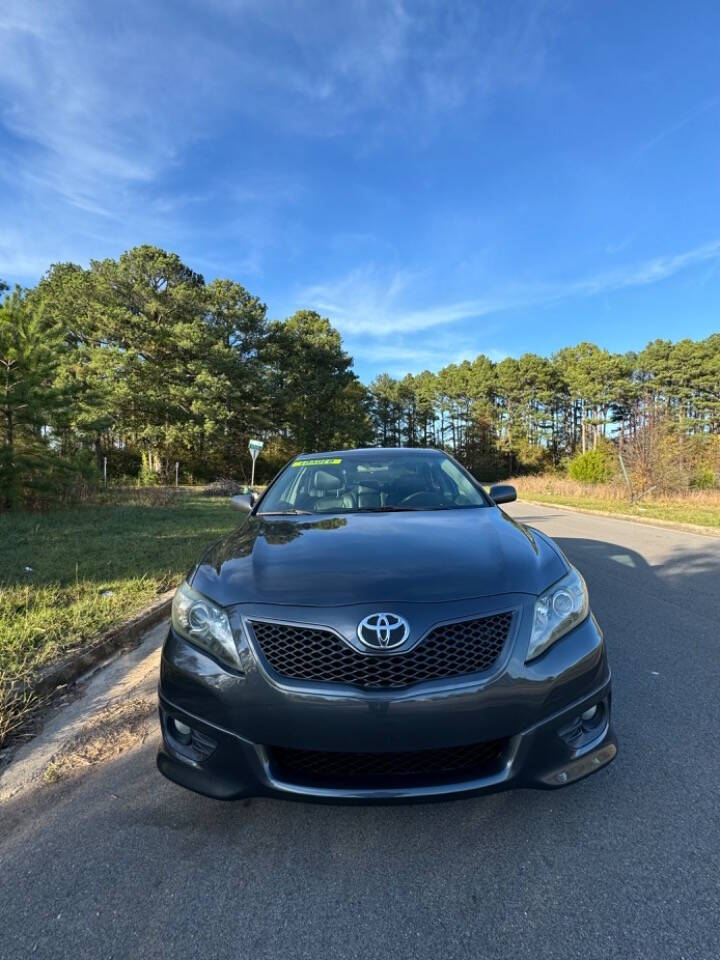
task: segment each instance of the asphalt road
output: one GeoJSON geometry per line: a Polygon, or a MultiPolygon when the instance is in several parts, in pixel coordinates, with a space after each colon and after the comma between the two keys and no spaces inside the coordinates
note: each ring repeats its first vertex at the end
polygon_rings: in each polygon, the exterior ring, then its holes
{"type": "Polygon", "coordinates": [[[634,958],[708,960],[720,957],[720,667],[720,539],[517,504],[508,511],[553,535],[588,580],[593,608],[605,629],[614,675],[614,710],[621,751],[615,764],[580,783],[557,792],[520,791],[471,800],[410,807],[346,808],[261,800],[219,805],[164,782],[154,768],[154,742],[79,780],[9,803],[0,814],[0,958],[109,958],[434,958],[634,958]]]}

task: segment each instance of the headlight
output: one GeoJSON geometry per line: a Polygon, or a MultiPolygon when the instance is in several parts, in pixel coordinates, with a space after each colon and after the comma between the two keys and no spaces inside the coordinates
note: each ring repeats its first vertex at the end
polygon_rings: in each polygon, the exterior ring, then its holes
{"type": "Polygon", "coordinates": [[[560,638],[585,619],[589,612],[589,605],[587,589],[583,578],[575,568],[571,567],[570,572],[536,600],[535,604],[532,631],[526,661],[530,661],[538,656],[560,638]]]}
{"type": "Polygon", "coordinates": [[[240,661],[237,647],[226,612],[190,587],[187,583],[183,582],[177,590],[172,602],[172,627],[176,633],[198,646],[206,650],[218,659],[236,668],[240,668],[240,661]]]}

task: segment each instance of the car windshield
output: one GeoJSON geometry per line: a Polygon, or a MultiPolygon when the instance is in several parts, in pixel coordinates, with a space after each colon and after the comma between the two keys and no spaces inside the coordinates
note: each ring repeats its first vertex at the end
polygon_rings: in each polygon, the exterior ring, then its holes
{"type": "Polygon", "coordinates": [[[290,463],[271,487],[259,505],[258,514],[316,514],[456,509],[485,507],[488,502],[478,486],[453,460],[443,454],[433,451],[403,455],[379,451],[365,454],[299,457],[290,463]]]}

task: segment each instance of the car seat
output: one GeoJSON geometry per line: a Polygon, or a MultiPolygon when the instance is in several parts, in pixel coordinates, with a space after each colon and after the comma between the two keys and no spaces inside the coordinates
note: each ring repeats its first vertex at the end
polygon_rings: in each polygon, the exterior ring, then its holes
{"type": "Polygon", "coordinates": [[[355,509],[357,505],[354,494],[346,488],[343,476],[326,470],[318,470],[314,472],[311,482],[312,508],[316,512],[326,513],[335,510],[355,509]]]}

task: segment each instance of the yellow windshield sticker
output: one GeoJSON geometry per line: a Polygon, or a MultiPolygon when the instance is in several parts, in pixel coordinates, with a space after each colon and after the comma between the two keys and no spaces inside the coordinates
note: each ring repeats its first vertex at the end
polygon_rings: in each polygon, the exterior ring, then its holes
{"type": "Polygon", "coordinates": [[[314,466],[337,465],[342,463],[342,459],[338,458],[334,459],[329,458],[327,459],[297,460],[292,463],[292,467],[305,467],[314,466]]]}

